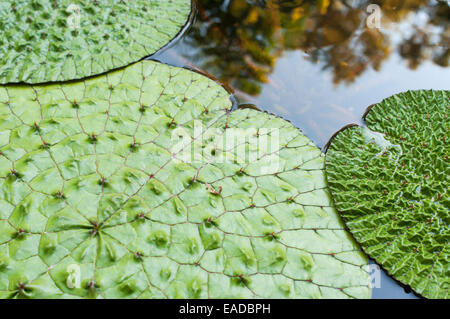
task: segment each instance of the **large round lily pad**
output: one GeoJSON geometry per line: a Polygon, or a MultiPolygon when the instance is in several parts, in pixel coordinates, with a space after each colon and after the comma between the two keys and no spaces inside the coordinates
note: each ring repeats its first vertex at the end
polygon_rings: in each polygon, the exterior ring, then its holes
{"type": "Polygon", "coordinates": [[[2,35],[0,39],[0,83],[12,83],[16,82],[37,83],[78,79],[98,74],[130,64],[154,53],[171,41],[183,28],[188,22],[191,11],[191,0],[116,0],[110,1],[72,0],[0,0],[0,27],[2,35]]]}
{"type": "Polygon", "coordinates": [[[450,122],[448,116],[450,95],[448,91],[410,91],[393,96],[370,108],[365,118],[366,127],[352,126],[338,133],[332,140],[327,152],[326,161],[327,178],[336,207],[362,248],[396,279],[412,287],[414,291],[426,297],[435,298],[447,298],[450,280],[449,255],[450,230],[448,225],[450,221],[450,211],[449,193],[450,177],[448,133],[450,122]]]}
{"type": "Polygon", "coordinates": [[[232,105],[228,94],[220,85],[197,73],[149,61],[144,61],[107,75],[69,84],[0,87],[0,296],[40,298],[73,297],[139,298],[224,298],[257,297],[278,298],[369,297],[367,260],[346,231],[330,203],[323,170],[324,156],[300,131],[285,121],[267,114],[247,109],[230,112],[232,105]]]}

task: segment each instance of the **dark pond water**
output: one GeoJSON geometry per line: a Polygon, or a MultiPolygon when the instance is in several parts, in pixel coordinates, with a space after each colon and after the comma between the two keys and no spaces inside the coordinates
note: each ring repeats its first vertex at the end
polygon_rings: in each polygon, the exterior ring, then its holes
{"type": "MultiPolygon", "coordinates": [[[[238,104],[251,103],[291,121],[319,146],[323,147],[334,133],[347,124],[361,122],[361,117],[367,107],[393,94],[410,89],[450,89],[449,61],[450,57],[450,8],[447,1],[415,0],[358,1],[326,0],[197,0],[197,18],[188,32],[172,46],[153,58],[173,65],[190,67],[209,73],[234,90],[238,104]]],[[[416,298],[383,273],[380,287],[373,289],[373,298],[416,298]]]]}

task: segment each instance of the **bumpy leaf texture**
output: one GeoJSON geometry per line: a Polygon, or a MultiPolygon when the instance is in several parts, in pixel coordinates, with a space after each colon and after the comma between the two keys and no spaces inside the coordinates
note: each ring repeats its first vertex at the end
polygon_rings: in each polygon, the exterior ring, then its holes
{"type": "Polygon", "coordinates": [[[367,127],[352,126],[340,132],[332,140],[326,155],[326,170],[328,182],[336,207],[356,239],[368,255],[372,257],[396,279],[405,284],[411,286],[414,291],[426,297],[435,298],[448,298],[450,275],[449,260],[450,220],[448,191],[450,171],[448,155],[449,151],[448,140],[449,121],[448,116],[450,95],[448,91],[410,91],[393,96],[370,108],[365,118],[367,127]]]}
{"type": "Polygon", "coordinates": [[[0,83],[14,83],[18,82],[37,83],[78,79],[98,74],[130,64],[154,53],[171,41],[183,28],[188,22],[191,11],[191,0],[115,0],[111,1],[71,0],[0,0],[0,28],[2,35],[0,39],[0,83]]]}
{"type": "Polygon", "coordinates": [[[149,61],[144,61],[106,75],[68,84],[0,86],[0,297],[55,298],[60,297],[151,298],[222,298],[265,297],[272,298],[369,297],[367,259],[346,231],[331,204],[325,183],[323,154],[300,131],[284,120],[249,109],[233,111],[229,95],[222,87],[206,77],[191,71],[149,61]]]}

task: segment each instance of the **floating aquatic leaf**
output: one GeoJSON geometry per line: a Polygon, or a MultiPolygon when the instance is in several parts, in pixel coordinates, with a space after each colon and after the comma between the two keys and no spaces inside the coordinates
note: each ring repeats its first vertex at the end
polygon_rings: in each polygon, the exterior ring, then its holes
{"type": "Polygon", "coordinates": [[[250,109],[232,111],[229,95],[220,85],[197,73],[149,61],[145,61],[106,75],[72,83],[31,86],[2,86],[0,92],[0,297],[62,297],[153,298],[233,298],[245,297],[298,298],[369,297],[367,260],[346,231],[330,203],[323,170],[324,156],[300,131],[284,120],[250,109]]]}
{"type": "Polygon", "coordinates": [[[75,0],[54,1],[50,0],[0,0],[0,27],[2,34],[0,41],[0,83],[24,82],[37,83],[78,79],[98,74],[127,65],[155,53],[173,39],[187,23],[191,12],[191,0],[172,0],[168,1],[154,0],[97,1],[75,0]]]}
{"type": "Polygon", "coordinates": [[[328,149],[326,159],[326,171],[329,185],[337,209],[341,214],[350,230],[363,249],[396,279],[407,285],[423,296],[433,298],[448,298],[448,293],[450,278],[449,267],[449,245],[450,233],[448,224],[450,220],[448,191],[450,171],[448,155],[449,151],[448,140],[449,118],[449,91],[410,91],[395,95],[370,108],[365,117],[367,127],[351,126],[338,133],[332,140],[328,149]]]}

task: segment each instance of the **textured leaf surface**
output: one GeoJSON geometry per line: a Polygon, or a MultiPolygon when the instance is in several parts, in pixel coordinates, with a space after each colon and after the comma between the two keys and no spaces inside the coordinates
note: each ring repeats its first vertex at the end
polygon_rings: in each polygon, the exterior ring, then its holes
{"type": "Polygon", "coordinates": [[[111,1],[65,0],[60,1],[46,0],[0,0],[0,27],[2,34],[0,41],[0,83],[9,83],[18,82],[37,83],[77,79],[101,73],[130,64],[154,53],[171,41],[182,29],[187,22],[191,11],[191,0],[115,0],[111,1]]]}
{"type": "Polygon", "coordinates": [[[268,297],[272,298],[369,297],[367,260],[345,230],[330,202],[323,171],[324,156],[300,131],[282,119],[252,110],[230,111],[232,105],[227,92],[219,85],[197,73],[149,61],[145,61],[106,75],[71,84],[30,86],[5,86],[0,88],[0,230],[0,297],[13,297],[204,298],[268,297]],[[240,143],[220,145],[217,141],[233,130],[247,138],[240,143]],[[264,149],[262,141],[279,131],[279,148],[264,149]],[[72,288],[77,265],[81,276],[80,288],[72,288]],[[280,164],[273,167],[274,159],[280,164]]]}
{"type": "Polygon", "coordinates": [[[450,220],[448,191],[450,171],[448,156],[449,104],[449,91],[411,91],[393,96],[372,107],[366,118],[367,128],[355,126],[343,130],[332,141],[326,155],[326,168],[328,181],[336,207],[341,214],[350,230],[366,252],[385,268],[394,278],[412,287],[418,293],[429,298],[447,298],[450,280],[449,257],[449,247],[450,233],[448,225],[450,220]]]}

